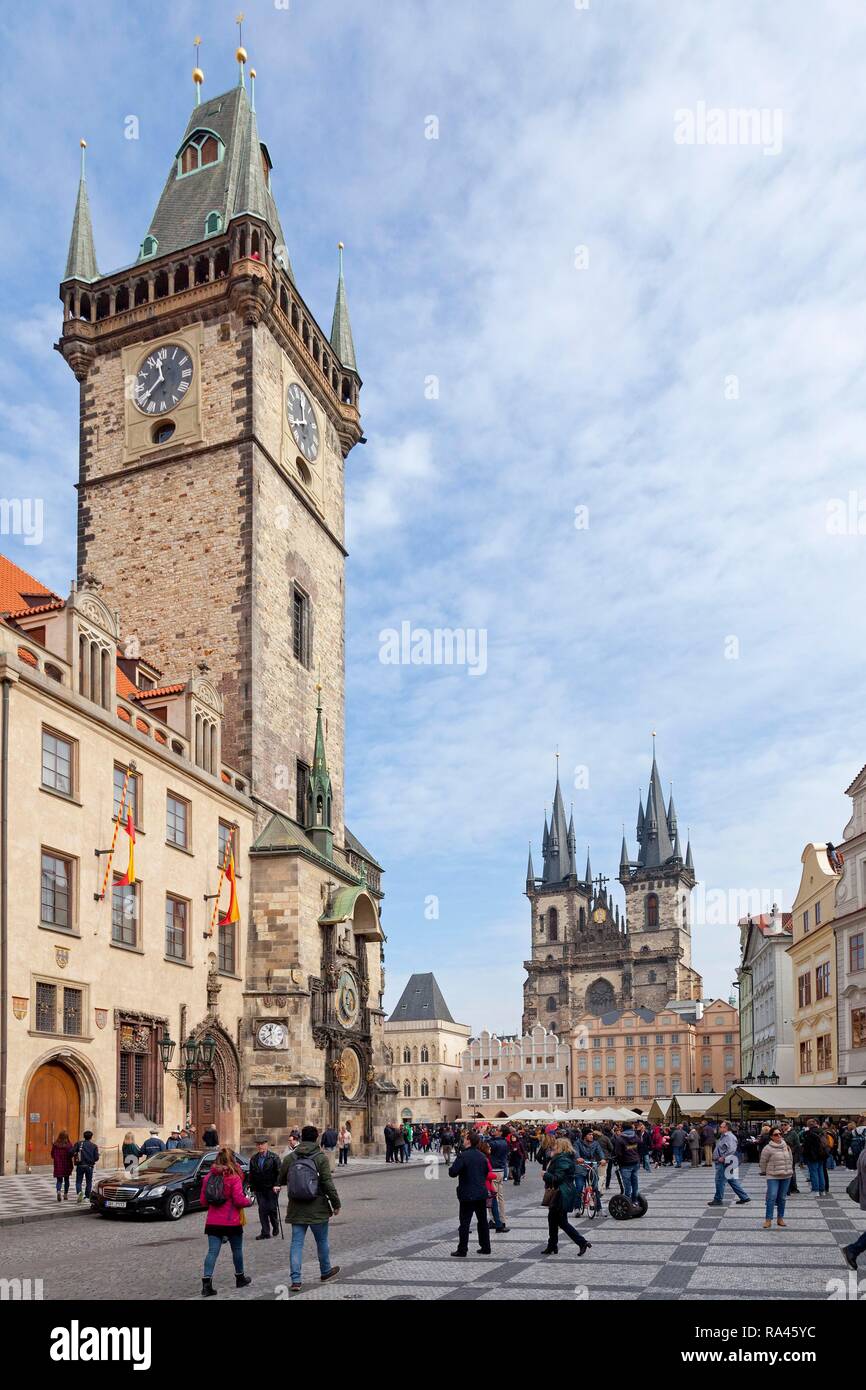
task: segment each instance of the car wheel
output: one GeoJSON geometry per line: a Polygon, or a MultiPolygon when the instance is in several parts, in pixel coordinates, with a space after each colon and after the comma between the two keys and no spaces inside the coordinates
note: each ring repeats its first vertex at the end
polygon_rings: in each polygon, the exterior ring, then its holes
{"type": "Polygon", "coordinates": [[[174,1221],[178,1220],[184,1215],[186,1208],[186,1201],[183,1192],[176,1192],[169,1195],[166,1199],[164,1206],[165,1214],[168,1219],[174,1221]]]}

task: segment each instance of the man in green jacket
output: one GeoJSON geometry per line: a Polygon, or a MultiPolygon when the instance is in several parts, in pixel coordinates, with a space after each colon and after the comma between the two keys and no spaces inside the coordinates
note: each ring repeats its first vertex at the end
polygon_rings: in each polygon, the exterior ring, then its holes
{"type": "Polygon", "coordinates": [[[316,1245],[322,1283],[339,1274],[340,1267],[331,1265],[329,1247],[329,1221],[340,1209],[340,1198],[333,1181],[329,1162],[318,1142],[319,1132],[315,1126],[307,1125],[301,1129],[301,1143],[283,1158],[280,1171],[279,1184],[288,1188],[287,1221],[293,1226],[290,1250],[291,1292],[300,1292],[304,1241],[308,1229],[312,1230],[316,1245]]]}

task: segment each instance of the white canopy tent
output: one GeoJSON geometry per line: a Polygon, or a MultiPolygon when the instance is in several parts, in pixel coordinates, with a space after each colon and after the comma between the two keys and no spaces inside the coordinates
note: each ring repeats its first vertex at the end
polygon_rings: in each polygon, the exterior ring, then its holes
{"type": "Polygon", "coordinates": [[[803,1117],[843,1116],[851,1117],[866,1113],[866,1087],[824,1086],[756,1086],[734,1085],[703,1112],[722,1118],[730,1117],[739,1120],[741,1116],[759,1119],[765,1111],[792,1118],[803,1117]]]}

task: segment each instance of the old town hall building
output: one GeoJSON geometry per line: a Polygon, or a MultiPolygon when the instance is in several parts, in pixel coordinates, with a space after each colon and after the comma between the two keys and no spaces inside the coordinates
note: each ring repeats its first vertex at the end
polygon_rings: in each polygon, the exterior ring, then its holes
{"type": "MultiPolygon", "coordinates": [[[[65,276],[62,281],[63,327],[58,347],[79,382],[78,583],[121,617],[121,650],[133,655],[140,645],[170,683],[205,673],[221,705],[221,756],[242,778],[254,811],[253,839],[238,867],[248,904],[242,1004],[211,1016],[236,1094],[223,1096],[222,1113],[239,1103],[239,1142],[248,1144],[263,1125],[279,1146],[295,1124],[351,1119],[359,1144],[377,1131],[394,1090],[385,1076],[380,864],[346,828],[344,747],[345,613],[344,476],[348,454],[362,437],[358,374],[341,261],[330,333],[322,328],[298,288],[275,199],[274,159],[257,131],[254,78],[241,47],[235,86],[205,98],[199,68],[194,73],[196,103],[168,163],[167,177],[135,259],[109,275],[98,270],[83,162],[65,276]]],[[[206,719],[193,735],[205,747],[216,736],[206,719]]],[[[191,998],[189,1017],[203,1012],[191,998]]]]}
{"type": "Polygon", "coordinates": [[[646,800],[640,799],[637,824],[638,856],[632,861],[623,835],[618,879],[625,893],[625,912],[621,914],[601,876],[593,880],[588,852],[585,871],[579,872],[573,816],[567,820],[558,775],[550,820],[545,813],[541,877],[536,877],[530,850],[525,889],[532,913],[532,953],[525,965],[523,1032],[528,1033],[538,1022],[561,1036],[572,1036],[583,1018],[603,1016],[614,1010],[641,1008],[656,1011],[675,1001],[693,1001],[702,998],[702,980],[691,964],[691,892],[696,882],[690,843],[683,855],[672,792],[666,807],[655,755],[646,800]]]}

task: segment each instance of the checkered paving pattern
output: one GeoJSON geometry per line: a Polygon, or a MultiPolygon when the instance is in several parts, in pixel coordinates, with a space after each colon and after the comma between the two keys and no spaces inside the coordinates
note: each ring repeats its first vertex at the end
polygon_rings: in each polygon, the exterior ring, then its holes
{"type": "MultiPolygon", "coordinates": [[[[473,1231],[467,1259],[457,1260],[449,1255],[456,1243],[456,1198],[453,1219],[406,1232],[404,1238],[347,1251],[342,1248],[339,1222],[331,1227],[331,1254],[342,1270],[336,1280],[321,1285],[311,1236],[305,1247],[303,1291],[291,1301],[444,1300],[722,1300],[825,1300],[850,1277],[839,1250],[863,1230],[866,1220],[844,1191],[851,1174],[841,1168],[831,1172],[831,1196],[818,1198],[809,1192],[805,1172],[799,1171],[800,1194],[789,1197],[785,1228],[763,1229],[765,1181],[755,1164],[742,1166],[740,1180],[752,1199],[751,1205],[737,1206],[729,1189],[724,1209],[706,1205],[713,1195],[713,1171],[704,1167],[641,1173],[641,1190],[650,1203],[644,1218],[621,1222],[605,1215],[576,1222],[593,1248],[578,1259],[576,1246],[562,1236],[557,1257],[542,1257],[548,1231],[539,1168],[531,1163],[521,1187],[506,1186],[508,1233],[492,1236],[493,1255],[478,1256],[473,1231]]],[[[237,1296],[256,1299],[287,1298],[290,1279],[287,1257],[283,1283],[266,1292],[253,1288],[237,1296]]]]}

